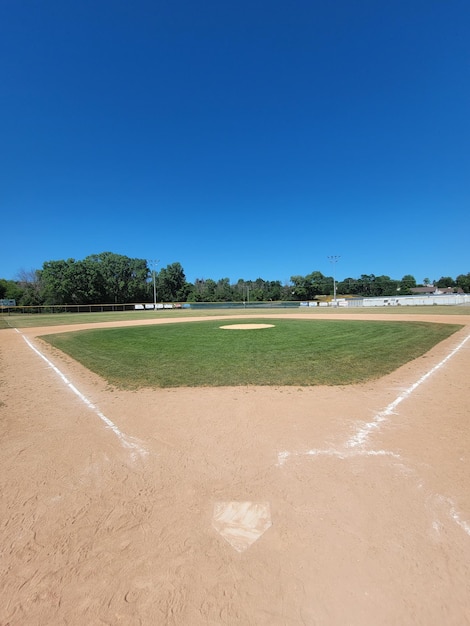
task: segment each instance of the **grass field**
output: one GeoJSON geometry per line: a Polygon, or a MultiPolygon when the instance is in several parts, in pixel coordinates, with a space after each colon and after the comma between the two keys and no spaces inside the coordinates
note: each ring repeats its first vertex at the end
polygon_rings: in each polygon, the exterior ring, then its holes
{"type": "Polygon", "coordinates": [[[240,323],[241,320],[211,321],[199,321],[194,323],[87,330],[43,336],[50,344],[68,354],[114,386],[124,389],[136,389],[145,387],[269,385],[344,385],[361,382],[383,376],[409,361],[420,356],[459,329],[460,325],[413,322],[356,321],[350,318],[325,320],[321,319],[303,320],[272,318],[245,318],[243,322],[270,323],[275,327],[248,331],[222,330],[219,326],[231,323],[240,323]]]}
{"type": "MultiPolygon", "coordinates": [[[[240,315],[253,316],[253,310],[210,309],[205,310],[175,309],[173,310],[109,312],[87,313],[24,314],[20,314],[12,312],[0,314],[0,329],[42,327],[107,322],[132,321],[158,319],[172,319],[240,315]]],[[[452,316],[470,313],[470,308],[467,304],[459,306],[425,306],[354,308],[340,309],[318,307],[308,308],[302,307],[288,310],[289,315],[303,315],[308,314],[312,316],[329,314],[333,318],[346,316],[351,317],[358,315],[380,315],[385,313],[389,315],[427,315],[431,316],[440,315],[452,316]]],[[[279,313],[286,313],[286,309],[280,308],[279,313]]],[[[273,309],[265,315],[270,315],[277,310],[273,309]]]]}

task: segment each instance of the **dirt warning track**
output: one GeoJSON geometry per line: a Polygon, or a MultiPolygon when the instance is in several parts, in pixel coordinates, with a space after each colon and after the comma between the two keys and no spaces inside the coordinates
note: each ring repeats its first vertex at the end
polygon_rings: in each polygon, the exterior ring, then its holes
{"type": "Polygon", "coordinates": [[[55,329],[5,330],[0,335],[1,490],[1,586],[0,625],[74,624],[265,625],[415,625],[470,624],[470,403],[468,389],[470,365],[470,316],[449,316],[444,321],[467,325],[422,357],[376,382],[348,387],[258,387],[117,391],[35,337],[55,329]]]}

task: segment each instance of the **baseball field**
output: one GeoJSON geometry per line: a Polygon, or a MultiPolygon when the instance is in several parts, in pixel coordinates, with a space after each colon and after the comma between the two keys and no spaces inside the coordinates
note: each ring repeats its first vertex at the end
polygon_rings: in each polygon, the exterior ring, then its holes
{"type": "Polygon", "coordinates": [[[466,307],[414,308],[410,311],[358,310],[222,313],[201,317],[184,311],[86,316],[10,316],[3,318],[0,339],[1,490],[2,558],[0,625],[55,624],[284,625],[470,624],[470,552],[469,429],[470,313],[466,307]]]}

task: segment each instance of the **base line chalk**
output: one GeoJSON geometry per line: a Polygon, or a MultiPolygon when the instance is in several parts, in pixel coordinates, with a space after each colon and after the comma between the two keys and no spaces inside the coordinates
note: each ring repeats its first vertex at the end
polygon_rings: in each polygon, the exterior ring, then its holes
{"type": "MultiPolygon", "coordinates": [[[[389,416],[395,413],[396,407],[413,393],[417,388],[446,363],[470,340],[469,334],[441,361],[432,368],[417,381],[413,384],[383,410],[376,414],[373,420],[358,430],[356,434],[347,441],[343,449],[339,450],[333,448],[308,450],[301,452],[293,452],[286,450],[279,452],[277,467],[282,467],[292,457],[307,456],[316,457],[320,456],[335,457],[342,460],[359,456],[388,456],[400,461],[400,455],[390,451],[380,450],[357,449],[366,443],[369,435],[372,431],[378,429],[380,424],[386,421],[389,416]]],[[[449,517],[470,537],[470,523],[462,519],[453,502],[446,498],[449,517]]],[[[441,501],[445,499],[440,496],[441,501]]]]}
{"type": "Polygon", "coordinates": [[[368,437],[372,431],[378,429],[380,424],[386,421],[389,416],[395,413],[395,409],[402,401],[406,399],[423,383],[454,356],[465,344],[470,338],[469,334],[441,361],[407,389],[383,410],[376,414],[373,420],[360,428],[354,436],[350,438],[346,444],[347,447],[352,448],[363,445],[367,441],[368,437]]]}
{"type": "Polygon", "coordinates": [[[78,398],[102,420],[105,424],[118,438],[122,446],[142,456],[146,456],[148,452],[146,449],[139,445],[130,438],[120,431],[120,429],[108,418],[81,392],[77,389],[59,369],[24,335],[17,329],[15,329],[23,338],[26,343],[38,356],[44,360],[47,364],[61,379],[78,398]]]}

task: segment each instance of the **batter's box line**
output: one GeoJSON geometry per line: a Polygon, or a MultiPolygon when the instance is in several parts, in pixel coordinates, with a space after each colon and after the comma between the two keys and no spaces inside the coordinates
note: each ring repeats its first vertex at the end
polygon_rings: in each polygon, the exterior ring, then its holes
{"type": "MultiPolygon", "coordinates": [[[[404,475],[414,475],[417,480],[418,487],[422,489],[425,485],[424,481],[416,471],[404,464],[400,455],[391,451],[383,450],[366,450],[362,449],[348,450],[337,450],[333,448],[327,449],[313,449],[301,452],[282,451],[278,453],[278,458],[277,467],[282,467],[291,457],[332,457],[342,460],[346,460],[358,457],[388,457],[400,462],[395,465],[399,467],[404,475]]],[[[435,499],[439,503],[447,508],[447,514],[452,521],[456,524],[470,537],[470,523],[463,519],[452,499],[435,493],[431,497],[435,499]]]]}
{"type": "Polygon", "coordinates": [[[346,449],[342,450],[338,450],[333,448],[327,449],[313,449],[300,452],[282,451],[278,453],[278,459],[277,466],[281,467],[292,457],[300,457],[305,456],[316,457],[320,456],[329,457],[334,457],[342,460],[354,457],[381,456],[391,457],[398,460],[402,460],[399,454],[385,450],[366,450],[362,449],[358,450],[350,450],[346,449]]]}
{"type": "Polygon", "coordinates": [[[370,434],[374,431],[378,431],[383,423],[387,422],[390,416],[398,414],[397,408],[400,403],[411,396],[411,394],[431,376],[448,362],[466,343],[470,339],[470,335],[467,335],[447,356],[434,366],[409,387],[404,389],[402,393],[386,407],[381,411],[377,413],[371,421],[364,424],[357,430],[356,434],[349,438],[345,445],[345,449],[339,450],[335,448],[317,449],[304,452],[300,452],[282,451],[278,453],[278,466],[282,466],[290,456],[306,455],[315,456],[333,456],[339,458],[346,458],[351,455],[346,451],[356,450],[356,454],[370,455],[386,455],[388,456],[396,454],[388,451],[383,451],[363,450],[370,434]]]}
{"type": "MultiPolygon", "coordinates": [[[[415,390],[448,362],[457,352],[461,350],[470,338],[468,334],[447,356],[434,366],[414,383],[403,391],[399,396],[384,409],[376,414],[372,421],[367,423],[357,430],[356,434],[350,438],[342,449],[331,448],[319,449],[312,449],[302,452],[284,450],[278,453],[276,466],[281,467],[292,457],[306,456],[315,457],[333,457],[341,460],[359,456],[369,457],[378,456],[389,457],[401,461],[400,455],[391,451],[364,449],[371,432],[379,430],[381,424],[385,423],[391,415],[397,414],[396,407],[411,395],[415,390]]],[[[470,537],[470,524],[461,518],[453,502],[442,496],[436,496],[447,503],[449,508],[449,517],[470,537]]],[[[407,473],[414,471],[400,463],[407,473]]]]}

